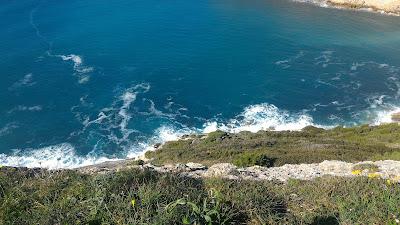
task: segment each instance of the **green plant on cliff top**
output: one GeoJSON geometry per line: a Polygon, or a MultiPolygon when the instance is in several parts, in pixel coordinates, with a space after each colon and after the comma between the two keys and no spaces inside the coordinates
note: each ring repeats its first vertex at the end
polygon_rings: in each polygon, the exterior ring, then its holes
{"type": "Polygon", "coordinates": [[[170,212],[177,210],[178,207],[182,208],[185,212],[182,218],[182,224],[206,225],[220,225],[231,224],[234,220],[235,213],[233,209],[226,203],[222,201],[222,199],[217,191],[212,188],[209,192],[208,196],[203,199],[202,203],[198,205],[194,202],[189,201],[185,198],[181,198],[167,205],[166,210],[170,212]]]}

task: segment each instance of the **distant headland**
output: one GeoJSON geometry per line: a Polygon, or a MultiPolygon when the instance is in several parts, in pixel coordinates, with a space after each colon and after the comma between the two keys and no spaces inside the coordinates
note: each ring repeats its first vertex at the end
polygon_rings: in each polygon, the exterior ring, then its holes
{"type": "Polygon", "coordinates": [[[400,15],[400,1],[398,0],[327,0],[327,4],[334,6],[342,7],[346,8],[355,9],[368,9],[377,12],[386,13],[396,15],[400,15]]]}

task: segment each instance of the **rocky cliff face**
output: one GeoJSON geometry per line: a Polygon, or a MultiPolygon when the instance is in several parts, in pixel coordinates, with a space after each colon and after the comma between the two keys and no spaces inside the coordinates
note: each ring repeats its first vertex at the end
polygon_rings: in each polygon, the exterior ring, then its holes
{"type": "Polygon", "coordinates": [[[328,0],[328,3],[332,5],[340,6],[348,8],[368,8],[372,9],[376,11],[381,11],[385,12],[390,13],[400,14],[400,0],[328,0]]]}

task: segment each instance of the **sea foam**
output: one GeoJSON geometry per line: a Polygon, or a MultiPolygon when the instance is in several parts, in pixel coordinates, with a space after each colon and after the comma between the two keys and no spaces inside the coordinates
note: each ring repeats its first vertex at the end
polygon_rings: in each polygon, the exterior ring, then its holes
{"type": "Polygon", "coordinates": [[[0,154],[0,164],[4,166],[14,166],[21,167],[21,166],[30,168],[39,167],[51,169],[68,168],[74,168],[114,160],[116,160],[104,157],[99,157],[91,156],[90,154],[84,157],[76,155],[74,147],[68,143],[62,143],[60,144],[37,149],[25,150],[24,151],[18,150],[14,150],[13,155],[0,154]]]}
{"type": "Polygon", "coordinates": [[[379,110],[372,112],[373,113],[375,118],[372,122],[371,124],[374,125],[379,125],[393,122],[392,118],[392,114],[396,113],[400,113],[400,107],[392,106],[392,107],[387,109],[379,110]]]}
{"type": "Polygon", "coordinates": [[[273,130],[277,131],[288,130],[299,130],[307,126],[314,125],[312,117],[304,113],[289,113],[288,111],[280,109],[274,105],[265,103],[263,104],[252,105],[245,108],[244,111],[234,118],[225,123],[211,122],[207,122],[204,126],[203,133],[208,133],[217,130],[222,130],[227,132],[231,132],[235,133],[239,132],[244,131],[256,132],[260,130],[273,130]]]}
{"type": "Polygon", "coordinates": [[[88,73],[93,72],[94,68],[89,66],[84,65],[82,57],[78,55],[72,54],[68,54],[70,55],[55,55],[55,56],[60,58],[64,61],[72,61],[73,63],[73,68],[75,72],[75,74],[78,78],[78,83],[83,84],[89,81],[90,79],[90,75],[89,77],[88,73]]]}
{"type": "Polygon", "coordinates": [[[14,83],[9,89],[10,90],[14,90],[20,88],[32,86],[36,84],[37,83],[33,81],[33,75],[34,74],[31,73],[27,74],[22,78],[14,83]]]}

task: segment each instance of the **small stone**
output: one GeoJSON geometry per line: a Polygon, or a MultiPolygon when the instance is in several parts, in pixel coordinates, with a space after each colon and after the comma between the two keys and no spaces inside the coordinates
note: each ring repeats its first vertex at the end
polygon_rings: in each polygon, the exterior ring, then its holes
{"type": "Polygon", "coordinates": [[[204,165],[197,163],[190,162],[186,164],[187,169],[191,171],[201,170],[205,170],[207,168],[204,165]]]}
{"type": "Polygon", "coordinates": [[[158,149],[162,144],[161,143],[157,143],[153,145],[154,150],[155,149],[158,149]]]}
{"type": "Polygon", "coordinates": [[[175,169],[179,172],[181,171],[185,171],[186,167],[186,165],[179,163],[175,165],[175,169]]]}

